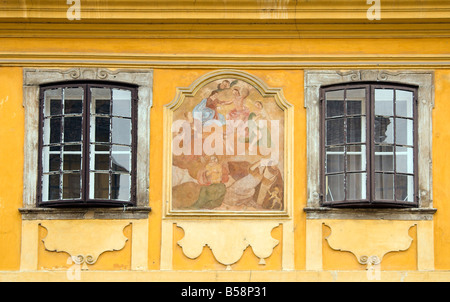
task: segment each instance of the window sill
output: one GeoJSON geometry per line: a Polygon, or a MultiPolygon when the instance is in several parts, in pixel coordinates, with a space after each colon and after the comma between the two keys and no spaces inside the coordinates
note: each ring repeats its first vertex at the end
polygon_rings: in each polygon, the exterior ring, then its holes
{"type": "Polygon", "coordinates": [[[363,220],[433,220],[433,216],[436,211],[436,208],[358,208],[339,208],[317,207],[305,207],[304,210],[307,219],[340,219],[363,220]]]}
{"type": "Polygon", "coordinates": [[[22,220],[58,220],[81,219],[147,219],[151,208],[149,207],[127,207],[123,208],[19,208],[19,211],[22,215],[22,220]]]}

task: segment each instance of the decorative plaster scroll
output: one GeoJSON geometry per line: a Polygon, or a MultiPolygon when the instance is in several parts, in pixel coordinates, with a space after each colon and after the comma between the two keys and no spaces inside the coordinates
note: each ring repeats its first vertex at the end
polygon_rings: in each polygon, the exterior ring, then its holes
{"type": "Polygon", "coordinates": [[[49,231],[47,235],[42,241],[47,251],[54,252],[64,252],[68,253],[76,264],[94,264],[98,259],[101,254],[107,251],[117,251],[123,249],[128,239],[123,232],[124,228],[132,223],[128,221],[96,221],[65,220],[61,221],[49,221],[41,222],[40,225],[49,231]]]}
{"type": "Polygon", "coordinates": [[[178,221],[177,226],[182,228],[185,232],[185,236],[177,242],[182,248],[184,254],[189,258],[194,259],[200,256],[205,245],[209,246],[218,262],[225,265],[230,269],[230,265],[236,263],[242,256],[245,249],[250,245],[255,255],[260,259],[260,264],[265,264],[265,258],[269,257],[279,242],[271,236],[272,230],[280,224],[278,222],[264,221],[178,221]]]}
{"type": "Polygon", "coordinates": [[[389,221],[367,220],[361,223],[361,221],[347,220],[336,220],[323,223],[331,229],[331,234],[325,238],[331,248],[340,251],[347,251],[353,253],[360,264],[367,265],[367,269],[372,265],[380,264],[385,254],[391,252],[404,251],[409,249],[413,240],[408,233],[409,229],[417,223],[409,221],[389,221]]]}

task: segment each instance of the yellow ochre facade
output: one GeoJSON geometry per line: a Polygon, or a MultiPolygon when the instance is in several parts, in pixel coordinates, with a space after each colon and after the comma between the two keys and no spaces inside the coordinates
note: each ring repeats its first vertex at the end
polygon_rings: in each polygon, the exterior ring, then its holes
{"type": "Polygon", "coordinates": [[[2,1],[0,13],[0,262],[0,281],[365,281],[450,281],[450,165],[447,158],[450,136],[448,122],[450,86],[450,3],[441,0],[419,1],[374,0],[371,5],[359,0],[319,1],[260,0],[256,1],[134,1],[130,4],[122,0],[94,1],[23,1],[2,1]],[[172,183],[174,179],[171,127],[177,109],[196,97],[210,82],[230,78],[253,86],[263,99],[270,98],[283,120],[282,141],[283,208],[278,211],[227,210],[221,211],[179,211],[173,205],[172,183]],[[39,120],[39,88],[41,84],[77,81],[127,82],[139,86],[137,153],[137,198],[135,207],[41,207],[37,204],[39,120]],[[418,87],[417,180],[418,207],[328,207],[320,205],[320,123],[318,91],[323,85],[354,83],[401,83],[418,87]]]}

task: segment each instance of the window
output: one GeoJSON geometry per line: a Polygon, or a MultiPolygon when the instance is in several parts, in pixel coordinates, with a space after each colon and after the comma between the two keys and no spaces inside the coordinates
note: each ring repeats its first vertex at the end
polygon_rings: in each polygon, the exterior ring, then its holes
{"type": "Polygon", "coordinates": [[[416,121],[417,111],[417,87],[411,85],[369,82],[322,86],[320,91],[321,103],[321,160],[322,166],[321,183],[322,189],[321,202],[323,206],[362,205],[418,206],[417,181],[417,125],[416,121]]]}
{"type": "Polygon", "coordinates": [[[115,84],[91,81],[80,81],[57,84],[45,84],[40,87],[39,167],[38,188],[38,205],[43,206],[82,205],[136,205],[136,159],[137,137],[137,87],[133,85],[115,84]]]}

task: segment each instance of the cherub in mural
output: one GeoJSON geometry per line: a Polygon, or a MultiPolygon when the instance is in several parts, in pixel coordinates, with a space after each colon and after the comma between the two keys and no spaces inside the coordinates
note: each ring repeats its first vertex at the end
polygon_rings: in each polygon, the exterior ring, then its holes
{"type": "Polygon", "coordinates": [[[282,207],[281,198],[279,195],[279,189],[276,185],[276,187],[274,187],[273,191],[268,191],[269,196],[269,200],[272,204],[270,209],[274,209],[276,207],[279,209],[283,208],[282,207]]]}
{"type": "Polygon", "coordinates": [[[217,86],[217,91],[219,91],[231,88],[233,86],[236,84],[237,84],[238,80],[234,80],[230,82],[230,80],[224,79],[226,80],[222,80],[217,86]]]}

